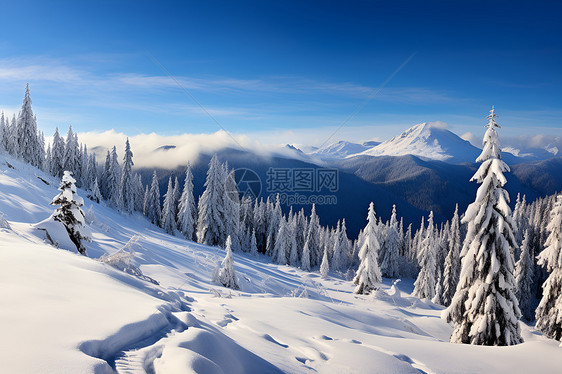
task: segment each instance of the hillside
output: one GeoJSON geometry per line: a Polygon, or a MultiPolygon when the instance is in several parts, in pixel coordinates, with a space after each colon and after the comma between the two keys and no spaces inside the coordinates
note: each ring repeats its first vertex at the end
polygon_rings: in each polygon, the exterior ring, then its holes
{"type": "Polygon", "coordinates": [[[173,373],[196,372],[210,373],[279,372],[298,373],[387,372],[414,373],[527,372],[556,373],[562,364],[558,343],[543,337],[531,327],[522,325],[525,344],[501,348],[451,344],[447,341],[452,328],[439,318],[442,307],[408,296],[412,289],[412,280],[404,280],[394,286],[386,279],[381,290],[369,297],[352,294],[353,285],[335,273],[323,281],[316,272],[306,273],[294,268],[270,264],[268,258],[235,253],[235,266],[241,285],[241,291],[228,290],[213,282],[213,273],[224,253],[221,249],[204,246],[165,234],[139,216],[123,216],[105,206],[85,201],[94,242],[86,244],[90,258],[78,255],[73,249],[56,249],[44,243],[33,226],[53,212],[49,202],[56,193],[57,181],[27,165],[3,156],[0,162],[0,209],[10,228],[0,228],[0,297],[4,303],[0,311],[0,327],[5,343],[0,355],[3,370],[7,372],[82,372],[173,373]],[[121,250],[125,246],[126,254],[131,248],[130,268],[140,270],[144,276],[131,276],[95,259],[121,250]]]}

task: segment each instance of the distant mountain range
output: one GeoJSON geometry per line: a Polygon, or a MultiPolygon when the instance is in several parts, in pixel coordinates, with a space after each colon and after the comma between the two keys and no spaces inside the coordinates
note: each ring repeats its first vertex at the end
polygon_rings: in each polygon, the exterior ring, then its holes
{"type": "MultiPolygon", "coordinates": [[[[305,152],[289,144],[280,151],[272,151],[270,156],[259,155],[250,151],[227,148],[217,152],[221,161],[228,161],[231,168],[248,168],[254,170],[260,177],[263,187],[262,196],[267,197],[266,190],[269,168],[314,169],[325,167],[339,169],[339,189],[333,193],[337,198],[337,205],[318,205],[317,209],[323,224],[335,225],[338,219],[345,218],[351,236],[355,236],[365,223],[366,210],[369,202],[374,201],[377,214],[384,220],[389,218],[393,204],[397,204],[398,214],[404,218],[406,224],[413,223],[417,228],[421,216],[433,209],[437,223],[451,218],[457,202],[462,213],[474,198],[478,184],[469,181],[478,166],[474,161],[480,153],[479,149],[445,128],[425,123],[416,125],[390,140],[381,143],[373,141],[361,143],[342,141],[307,152],[305,152]]],[[[511,172],[506,174],[508,181],[506,188],[514,202],[517,193],[527,194],[527,201],[562,190],[562,159],[554,149],[535,149],[534,153],[511,150],[515,153],[502,152],[502,156],[511,168],[511,172]]],[[[207,168],[211,155],[202,153],[194,164],[195,191],[196,197],[202,193],[207,168]]],[[[182,183],[185,168],[178,168],[174,170],[158,169],[162,194],[167,185],[167,176],[177,176],[182,183]]],[[[144,183],[149,183],[153,170],[141,169],[144,183]]],[[[295,210],[304,207],[309,213],[311,205],[295,205],[295,210]]],[[[162,146],[157,151],[166,152],[172,146],[162,146]]],[[[308,196],[312,193],[300,193],[308,196]]]]}
{"type": "MultiPolygon", "coordinates": [[[[474,163],[481,150],[444,127],[428,123],[420,123],[387,141],[381,143],[377,142],[354,143],[346,141],[337,142],[308,153],[311,156],[326,160],[350,158],[357,156],[399,156],[412,155],[424,159],[442,161],[455,164],[474,163]]],[[[504,148],[503,159],[510,164],[548,159],[560,155],[558,147],[552,146],[544,149],[536,148],[522,150],[511,147],[504,148]]]]}

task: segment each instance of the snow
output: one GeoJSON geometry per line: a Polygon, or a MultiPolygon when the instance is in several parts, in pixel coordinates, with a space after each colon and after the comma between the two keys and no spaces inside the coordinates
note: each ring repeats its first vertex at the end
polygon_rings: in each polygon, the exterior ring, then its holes
{"type": "Polygon", "coordinates": [[[292,267],[273,264],[266,257],[232,253],[241,290],[231,290],[213,282],[213,273],[226,253],[222,249],[198,244],[167,234],[138,215],[122,215],[104,205],[85,200],[93,241],[85,244],[90,258],[77,254],[75,248],[57,249],[45,243],[35,224],[51,216],[53,207],[48,204],[57,191],[59,181],[11,158],[9,162],[17,169],[8,168],[0,154],[0,211],[12,228],[0,227],[0,327],[2,343],[0,353],[2,373],[93,373],[127,372],[182,373],[197,372],[212,373],[277,372],[300,373],[462,373],[485,372],[503,373],[526,372],[557,373],[562,364],[559,343],[543,336],[532,327],[522,323],[523,344],[507,347],[485,347],[448,343],[452,328],[440,318],[443,307],[411,296],[413,280],[403,279],[399,284],[384,278],[380,289],[369,295],[354,295],[352,283],[333,271],[323,280],[318,272],[307,273],[292,267]],[[104,255],[125,252],[126,245],[133,236],[134,257],[129,260],[147,279],[128,274],[96,259],[104,255]],[[46,186],[35,174],[51,184],[46,186]]]}
{"type": "Polygon", "coordinates": [[[379,156],[392,156],[413,155],[421,157],[443,161],[462,162],[473,162],[479,150],[468,142],[462,139],[450,131],[428,123],[421,123],[410,128],[399,135],[372,148],[361,153],[362,155],[379,156]]]}

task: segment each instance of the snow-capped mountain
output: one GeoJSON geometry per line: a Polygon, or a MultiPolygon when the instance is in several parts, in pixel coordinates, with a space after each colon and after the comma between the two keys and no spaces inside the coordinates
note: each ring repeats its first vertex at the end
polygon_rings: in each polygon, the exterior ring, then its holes
{"type": "Polygon", "coordinates": [[[374,141],[369,141],[361,143],[355,143],[347,141],[338,141],[338,142],[325,146],[311,153],[313,155],[319,157],[323,159],[339,159],[343,158],[363,152],[371,148],[380,144],[380,142],[374,141]]]}
{"type": "Polygon", "coordinates": [[[378,156],[394,156],[413,155],[425,158],[455,163],[474,162],[480,152],[480,150],[467,141],[447,129],[428,123],[422,123],[414,126],[405,131],[401,134],[376,146],[362,152],[361,155],[378,156]]]}

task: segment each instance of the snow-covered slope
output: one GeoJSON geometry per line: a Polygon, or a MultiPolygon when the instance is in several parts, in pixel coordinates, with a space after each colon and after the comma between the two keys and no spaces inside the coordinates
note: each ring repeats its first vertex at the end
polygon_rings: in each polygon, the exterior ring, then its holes
{"type": "Polygon", "coordinates": [[[380,142],[372,141],[365,142],[360,144],[346,141],[338,141],[338,142],[328,145],[312,152],[311,155],[319,157],[325,159],[339,159],[343,158],[363,152],[381,143],[380,142]]]}
{"type": "Polygon", "coordinates": [[[452,328],[439,318],[442,307],[409,296],[413,281],[404,280],[395,287],[386,279],[381,290],[370,296],[353,295],[353,285],[335,273],[323,281],[317,273],[308,273],[289,267],[270,264],[267,258],[235,253],[235,267],[240,281],[241,291],[228,290],[213,283],[213,272],[224,254],[222,249],[204,246],[168,235],[139,216],[124,216],[103,205],[86,202],[85,208],[94,240],[86,244],[90,258],[79,255],[72,250],[56,249],[44,243],[33,225],[49,216],[53,208],[48,204],[59,182],[28,166],[10,159],[11,169],[0,154],[0,210],[8,221],[10,228],[0,228],[0,328],[1,334],[0,366],[5,373],[145,373],[278,373],[419,373],[530,372],[557,373],[562,365],[562,355],[557,342],[545,338],[528,325],[522,325],[525,344],[511,347],[482,347],[447,343],[452,328]],[[144,274],[130,275],[94,258],[120,251],[124,247],[135,250],[129,265],[144,274]]]}
{"type": "Polygon", "coordinates": [[[457,163],[466,162],[474,162],[480,151],[467,141],[462,139],[452,132],[444,128],[427,123],[423,123],[414,126],[405,131],[401,134],[370,149],[361,153],[362,155],[379,156],[392,156],[413,155],[426,158],[457,163]]]}

